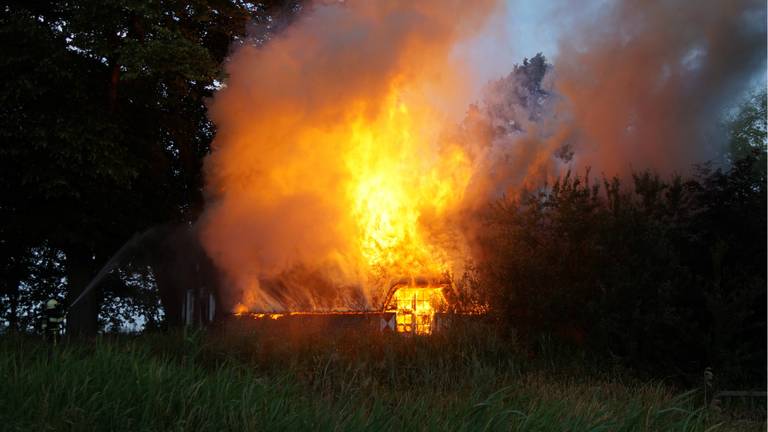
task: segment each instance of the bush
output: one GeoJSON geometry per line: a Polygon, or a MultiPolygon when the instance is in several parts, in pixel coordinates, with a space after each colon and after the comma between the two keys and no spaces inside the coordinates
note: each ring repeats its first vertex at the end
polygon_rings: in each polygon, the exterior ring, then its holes
{"type": "Polygon", "coordinates": [[[543,335],[621,359],[627,364],[661,377],[673,374],[691,384],[698,382],[705,367],[712,366],[724,382],[734,385],[765,385],[766,335],[766,202],[765,175],[754,169],[757,157],[749,156],[738,161],[726,172],[702,165],[693,179],[685,180],[677,176],[666,182],[650,172],[635,173],[629,189],[616,177],[595,184],[587,171],[584,176],[568,174],[551,185],[516,199],[499,201],[487,217],[487,228],[480,243],[488,259],[478,266],[478,278],[493,312],[507,328],[516,328],[530,344],[543,335]]]}

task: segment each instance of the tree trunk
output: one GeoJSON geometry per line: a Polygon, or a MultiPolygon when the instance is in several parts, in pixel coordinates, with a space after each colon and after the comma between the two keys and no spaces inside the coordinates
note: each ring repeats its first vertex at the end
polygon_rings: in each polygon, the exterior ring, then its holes
{"type": "Polygon", "coordinates": [[[161,302],[165,315],[164,320],[167,327],[174,328],[182,325],[182,304],[186,288],[178,280],[188,271],[184,266],[180,266],[176,262],[183,253],[184,249],[174,247],[176,243],[175,239],[179,236],[178,227],[169,227],[167,233],[157,244],[151,259],[151,265],[161,302]]]}
{"type": "Polygon", "coordinates": [[[12,331],[18,331],[19,329],[18,311],[19,297],[19,279],[14,277],[10,282],[13,285],[9,287],[10,299],[10,313],[8,318],[9,324],[9,329],[12,331]]]}
{"type": "Polygon", "coordinates": [[[179,327],[183,324],[182,319],[182,304],[184,296],[184,292],[179,285],[170,270],[165,267],[164,263],[155,261],[152,267],[161,301],[165,314],[165,324],[172,328],[179,327]]]}
{"type": "Polygon", "coordinates": [[[17,275],[16,269],[14,268],[9,272],[10,274],[5,277],[0,279],[5,286],[0,287],[0,293],[7,293],[9,300],[9,307],[7,319],[8,321],[10,331],[18,331],[19,329],[18,309],[19,299],[19,287],[20,279],[17,275]]]}
{"type": "Polygon", "coordinates": [[[99,303],[97,294],[98,286],[74,304],[70,303],[77,299],[90,281],[94,274],[94,266],[91,252],[86,248],[75,246],[65,249],[66,259],[66,269],[68,289],[68,302],[70,306],[67,315],[67,335],[72,336],[90,336],[95,335],[98,329],[98,319],[99,303]]]}
{"type": "Polygon", "coordinates": [[[109,113],[114,114],[117,108],[118,92],[118,86],[120,78],[120,64],[116,61],[112,60],[114,61],[110,61],[110,74],[109,81],[108,104],[109,113]]]}
{"type": "Polygon", "coordinates": [[[14,251],[4,257],[7,266],[3,268],[8,272],[0,278],[1,283],[5,285],[0,287],[0,293],[6,293],[9,298],[9,316],[7,317],[9,324],[9,330],[14,331],[20,330],[19,321],[19,286],[21,282],[26,276],[23,264],[24,256],[24,250],[20,249],[10,249],[14,251]]]}

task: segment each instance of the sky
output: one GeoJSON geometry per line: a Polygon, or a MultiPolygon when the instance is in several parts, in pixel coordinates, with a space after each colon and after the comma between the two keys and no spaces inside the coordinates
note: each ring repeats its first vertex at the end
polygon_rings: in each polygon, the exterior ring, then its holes
{"type": "Polygon", "coordinates": [[[518,57],[523,56],[529,57],[539,52],[552,59],[557,56],[557,44],[560,37],[568,34],[567,30],[572,28],[577,23],[596,18],[603,11],[612,4],[614,0],[581,0],[577,2],[566,0],[508,0],[507,4],[506,13],[503,17],[507,29],[505,36],[514,56],[518,57]]]}
{"type": "Polygon", "coordinates": [[[473,97],[478,98],[482,88],[488,81],[497,79],[509,73],[515,64],[521,63],[524,58],[531,58],[541,51],[550,62],[557,56],[558,39],[575,20],[594,13],[598,6],[606,0],[583,0],[583,6],[575,18],[572,8],[569,15],[562,12],[568,4],[568,0],[509,0],[504,6],[504,10],[492,17],[481,33],[457,47],[456,55],[469,64],[472,75],[473,97]]]}

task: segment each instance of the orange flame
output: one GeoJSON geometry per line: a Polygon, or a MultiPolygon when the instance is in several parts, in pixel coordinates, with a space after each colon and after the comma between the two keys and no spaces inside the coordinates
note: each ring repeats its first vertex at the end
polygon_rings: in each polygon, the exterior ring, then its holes
{"type": "Polygon", "coordinates": [[[397,332],[418,334],[422,335],[431,334],[435,328],[435,314],[445,302],[441,287],[401,287],[393,294],[393,299],[396,315],[396,328],[397,332]]]}
{"type": "Polygon", "coordinates": [[[394,90],[386,99],[386,107],[380,116],[373,119],[355,118],[348,127],[350,147],[345,159],[350,174],[346,187],[352,213],[357,222],[354,236],[366,264],[372,269],[382,270],[393,276],[416,275],[439,275],[448,270],[448,252],[432,241],[422,219],[425,214],[438,219],[460,202],[471,175],[469,159],[461,148],[449,146],[424,154],[436,137],[427,135],[434,131],[420,130],[419,125],[434,125],[435,121],[431,112],[423,107],[411,110],[404,102],[398,102],[398,92],[394,90]]]}
{"type": "Polygon", "coordinates": [[[203,221],[202,238],[208,254],[230,279],[232,301],[244,303],[250,310],[273,311],[296,310],[334,310],[378,307],[392,280],[412,276],[438,277],[453,269],[461,241],[451,230],[451,217],[458,212],[473,171],[472,160],[463,147],[447,138],[445,126],[456,124],[449,116],[463,113],[470,89],[464,79],[462,67],[452,55],[454,47],[473,33],[498,4],[495,0],[472,1],[381,2],[351,1],[339,4],[320,4],[282,34],[260,48],[244,45],[229,61],[227,86],[218,92],[209,111],[218,129],[211,156],[206,160],[206,181],[210,203],[203,221]],[[275,287],[264,284],[276,280],[275,287]]]}

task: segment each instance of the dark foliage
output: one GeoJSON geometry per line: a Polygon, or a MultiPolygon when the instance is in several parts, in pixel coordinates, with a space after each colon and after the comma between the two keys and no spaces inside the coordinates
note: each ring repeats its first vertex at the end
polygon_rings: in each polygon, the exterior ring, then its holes
{"type": "MultiPolygon", "coordinates": [[[[525,58],[521,65],[515,65],[511,73],[504,77],[489,83],[485,93],[486,95],[482,109],[485,118],[494,135],[501,136],[526,130],[524,125],[539,120],[544,112],[547,101],[550,97],[550,93],[544,88],[544,77],[552,67],[541,52],[530,59],[525,58]]],[[[472,109],[479,109],[475,105],[472,109]]]]}
{"type": "Polygon", "coordinates": [[[736,162],[727,170],[700,167],[696,178],[685,181],[677,176],[666,182],[649,172],[634,174],[630,187],[624,187],[617,177],[594,183],[588,172],[581,176],[568,174],[552,185],[518,199],[499,202],[490,214],[483,244],[486,260],[480,270],[480,282],[496,316],[531,342],[545,334],[567,343],[609,354],[639,369],[697,380],[705,367],[712,366],[728,381],[765,382],[766,338],[766,199],[765,176],[754,169],[759,157],[749,156],[736,162]]]}
{"type": "MultiPolygon", "coordinates": [[[[202,210],[202,163],[215,131],[207,116],[205,103],[223,77],[223,64],[232,43],[259,43],[268,36],[274,17],[296,13],[299,2],[278,0],[255,3],[224,0],[168,1],[112,1],[81,0],[64,2],[46,1],[5,1],[0,12],[0,46],[4,47],[0,65],[0,268],[0,299],[8,299],[12,307],[3,311],[12,327],[21,326],[18,304],[32,286],[24,282],[34,276],[27,263],[41,253],[58,257],[67,299],[71,302],[122,243],[151,226],[173,223],[184,224],[194,220],[202,210]],[[247,39],[246,32],[251,23],[266,23],[258,40],[247,39]]],[[[115,279],[106,293],[97,291],[85,297],[69,315],[68,326],[74,332],[93,333],[100,325],[98,318],[104,300],[113,305],[118,293],[130,290],[132,275],[115,279]]]]}
{"type": "MultiPolygon", "coordinates": [[[[202,211],[202,162],[216,130],[207,118],[205,102],[223,78],[222,64],[232,43],[260,43],[301,8],[298,1],[247,2],[218,0],[184,2],[83,0],[67,2],[5,2],[0,14],[0,188],[0,302],[9,306],[0,309],[12,328],[32,328],[36,306],[49,296],[76,296],[115,250],[135,233],[157,224],[188,224],[202,211]],[[246,39],[246,26],[256,22],[254,40],[246,39]]],[[[764,382],[766,357],[766,198],[765,93],[751,99],[731,121],[731,157],[728,169],[701,166],[696,177],[663,179],[650,172],[636,173],[629,181],[568,174],[550,186],[496,204],[489,213],[482,245],[483,261],[460,282],[481,287],[492,314],[530,343],[544,337],[595,351],[656,374],[673,374],[696,382],[707,365],[729,382],[764,382]]],[[[149,273],[145,261],[113,273],[84,309],[70,312],[75,330],[89,332],[113,328],[141,312],[153,327],[161,324],[158,302],[170,285],[189,285],[190,281],[172,282],[198,261],[168,246],[156,258],[174,271],[149,273]],[[146,290],[157,283],[161,292],[146,290]]],[[[539,118],[549,96],[542,83],[549,66],[541,53],[515,68],[509,76],[491,85],[501,97],[484,108],[492,119],[484,133],[494,135],[517,133],[539,118]]],[[[195,254],[195,244],[188,238],[174,242],[195,254]]]]}

